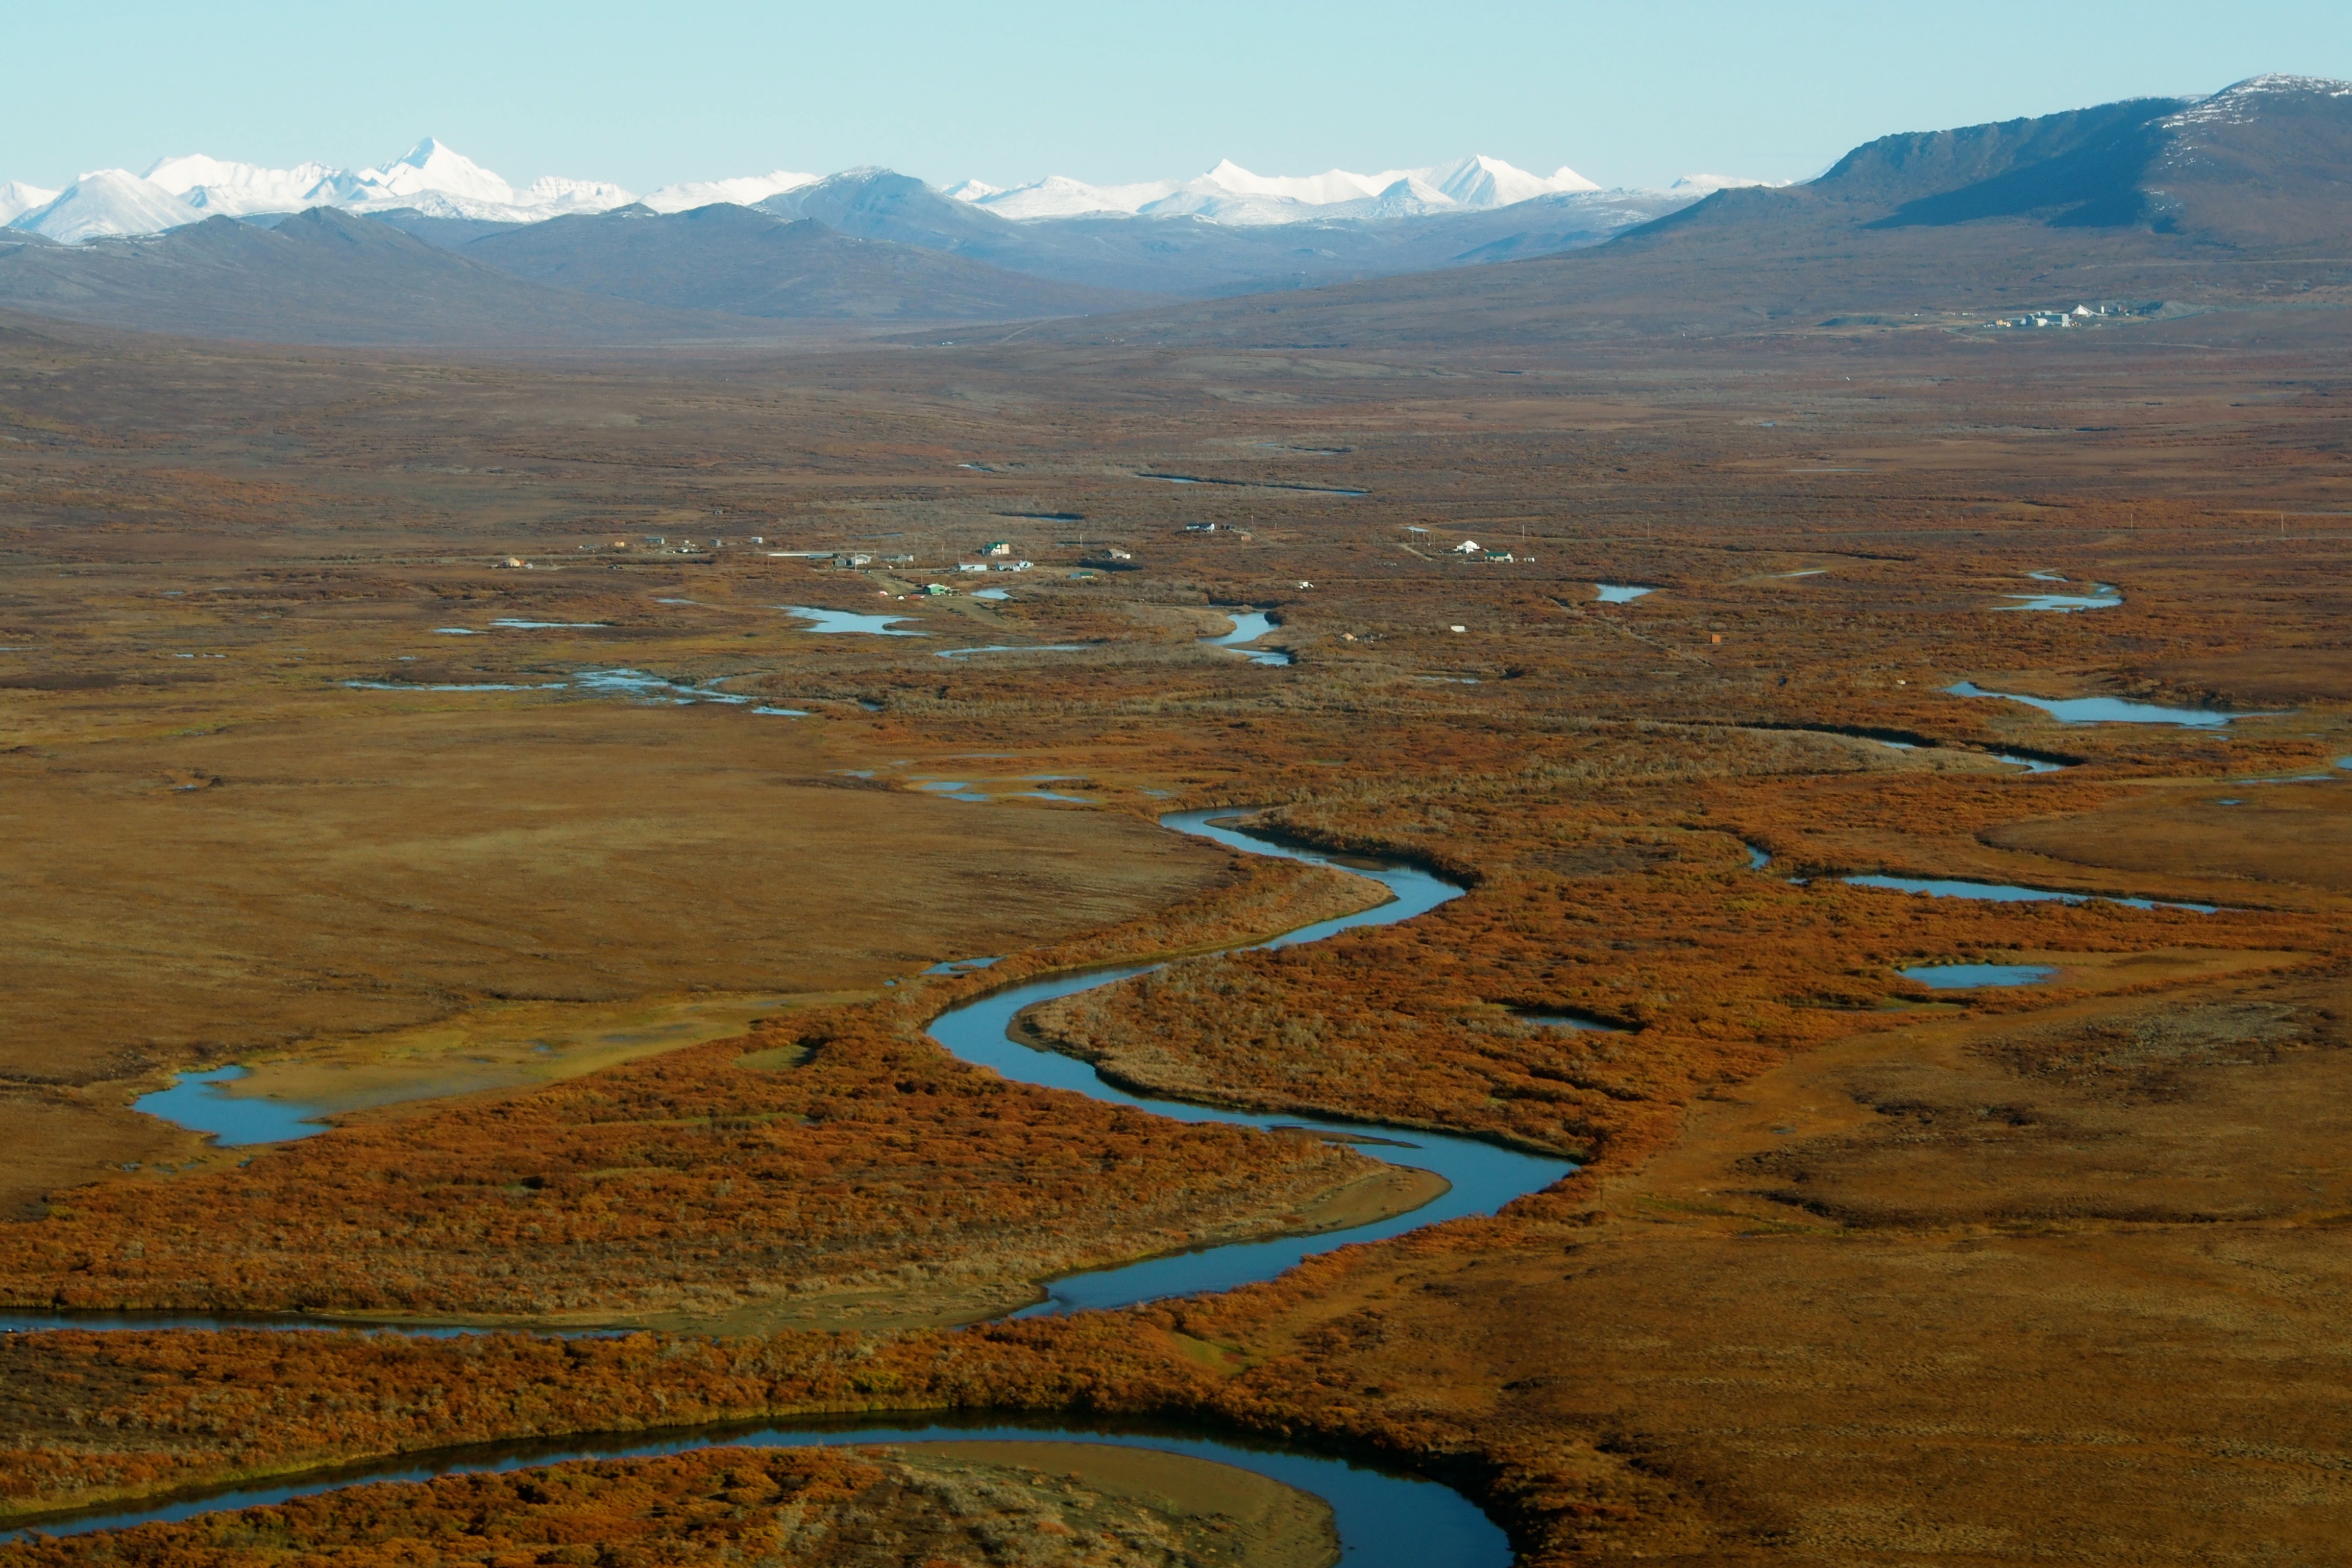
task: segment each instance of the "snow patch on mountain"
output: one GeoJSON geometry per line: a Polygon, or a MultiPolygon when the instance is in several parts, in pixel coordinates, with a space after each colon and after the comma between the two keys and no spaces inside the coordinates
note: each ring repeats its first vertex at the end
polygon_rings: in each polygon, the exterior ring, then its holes
{"type": "Polygon", "coordinates": [[[2242,123],[2251,120],[2263,109],[2263,100],[2275,95],[2329,99],[2352,96],[2352,81],[2279,73],[2266,73],[2242,80],[2205,98],[2196,100],[2164,121],[2168,127],[2178,130],[2204,125],[2242,123]]]}
{"type": "Polygon", "coordinates": [[[1695,174],[1678,178],[1666,189],[1673,195],[1701,196],[1727,189],[1759,187],[1778,188],[1790,183],[1783,181],[1770,181],[1746,177],[1705,174],[1695,174]]]}

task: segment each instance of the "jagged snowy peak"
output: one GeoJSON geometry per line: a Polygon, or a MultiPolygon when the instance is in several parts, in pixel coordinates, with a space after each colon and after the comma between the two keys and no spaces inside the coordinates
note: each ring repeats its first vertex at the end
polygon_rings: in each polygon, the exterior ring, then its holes
{"type": "Polygon", "coordinates": [[[1317,217],[1345,216],[1353,219],[1374,219],[1426,216],[1433,213],[1457,210],[1463,205],[1438,186],[1418,177],[1409,176],[1396,181],[1375,196],[1356,202],[1331,204],[1317,211],[1317,217]]]}
{"type": "Polygon", "coordinates": [[[175,194],[125,169],[110,169],[84,174],[50,202],[20,215],[7,226],[68,245],[113,236],[153,234],[199,220],[205,215],[191,207],[175,194]]]}
{"type": "Polygon", "coordinates": [[[1262,176],[1227,159],[1191,181],[1097,185],[1058,175],[1003,191],[972,180],[947,193],[1014,220],[1105,213],[1200,216],[1224,223],[1277,223],[1365,216],[1403,216],[1451,207],[1485,208],[1511,205],[1543,195],[1598,190],[1600,186],[1564,165],[1551,176],[1536,175],[1495,158],[1477,155],[1421,169],[1391,169],[1368,174],[1336,169],[1307,176],[1262,176]]]}
{"type": "Polygon", "coordinates": [[[767,174],[702,182],[679,183],[661,187],[643,198],[643,204],[658,213],[670,214],[722,203],[749,206],[774,195],[819,182],[819,175],[778,170],[767,174]]]}
{"type": "Polygon", "coordinates": [[[521,206],[535,212],[559,215],[585,212],[601,212],[633,204],[639,198],[616,183],[582,180],[549,175],[537,179],[521,193],[521,206]]]}
{"type": "Polygon", "coordinates": [[[55,201],[61,192],[12,181],[0,184],[0,225],[10,225],[20,216],[55,201]]]}
{"type": "Polygon", "coordinates": [[[436,195],[462,202],[509,207],[521,205],[513,188],[502,177],[480,166],[429,136],[401,158],[381,169],[364,169],[354,174],[338,175],[332,183],[339,194],[348,192],[351,205],[389,205],[419,195],[436,195]]]}
{"type": "Polygon", "coordinates": [[[308,204],[310,193],[335,172],[327,165],[310,162],[287,170],[217,160],[199,154],[163,158],[145,172],[146,180],[178,196],[201,216],[296,210],[308,204]]]}
{"type": "Polygon", "coordinates": [[[1601,186],[1564,164],[1549,178],[1523,171],[1501,160],[1481,155],[1475,155],[1414,174],[1453,201],[1465,206],[1487,208],[1512,205],[1544,195],[1600,190],[1601,186]]]}
{"type": "Polygon", "coordinates": [[[1390,170],[1368,176],[1337,169],[1308,176],[1260,176],[1226,159],[1186,186],[1189,190],[1205,186],[1237,195],[1278,196],[1314,205],[1353,201],[1378,195],[1399,180],[1424,171],[1390,170]]]}

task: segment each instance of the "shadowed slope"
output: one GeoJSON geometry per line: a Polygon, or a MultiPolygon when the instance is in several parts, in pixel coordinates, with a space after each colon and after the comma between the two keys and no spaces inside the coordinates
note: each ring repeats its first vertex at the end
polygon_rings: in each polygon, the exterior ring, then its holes
{"type": "Polygon", "coordinates": [[[102,241],[79,247],[29,246],[0,254],[0,303],[32,313],[144,330],[200,336],[328,343],[520,343],[732,336],[744,325],[570,293],[535,284],[448,254],[393,228],[329,208],[296,214],[272,230],[219,216],[156,237],[102,241]]]}
{"type": "Polygon", "coordinates": [[[478,238],[463,247],[463,256],[537,281],[662,307],[756,317],[852,320],[1003,320],[1129,310],[1160,302],[1155,298],[1023,275],[978,260],[881,238],[852,237],[809,218],[789,219],[745,206],[719,204],[667,216],[637,205],[600,215],[562,217],[478,238]]]}
{"type": "MultiPolygon", "coordinates": [[[[1851,323],[1966,325],[2008,310],[2103,300],[2200,309],[2271,301],[2280,288],[2271,266],[2290,261],[2297,307],[2344,305],[2352,273],[2336,243],[2352,230],[2352,84],[2266,76],[2200,100],[2143,100],[2033,120],[1881,139],[1854,151],[1821,179],[1802,187],[1727,189],[1596,248],[1498,268],[1426,274],[1171,311],[1119,323],[1119,341],[1296,347],[1442,343],[1506,347],[1641,334],[1716,334],[1851,323]]],[[[2298,332],[2340,331],[2299,312],[2298,332]]]]}

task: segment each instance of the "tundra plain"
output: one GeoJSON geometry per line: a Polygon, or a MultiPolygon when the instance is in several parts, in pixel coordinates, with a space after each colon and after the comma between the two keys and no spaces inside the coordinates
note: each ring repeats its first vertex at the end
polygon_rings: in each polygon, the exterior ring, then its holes
{"type": "MultiPolygon", "coordinates": [[[[10,1304],[636,1327],[624,1338],[76,1331],[0,1336],[0,1498],[14,1517],[467,1445],[848,1409],[1121,1413],[1370,1452],[1464,1488],[1532,1563],[2323,1563],[2351,1530],[2341,1303],[2352,1202],[2344,822],[2352,754],[2352,455],[2338,340],[2321,315],[2293,338],[2228,314],[2002,339],[1904,323],[1536,348],[1210,350],[1023,342],[519,359],[190,344],[26,321],[0,337],[0,806],[8,821],[0,1285],[10,1304]],[[1054,1275],[1215,1239],[1309,1228],[1380,1173],[1344,1146],[1173,1122],[996,1079],[929,1044],[923,1024],[1006,975],[1166,955],[1166,969],[1033,1013],[1030,1037],[1182,1099],[1461,1131],[1580,1161],[1575,1175],[1503,1211],[1326,1255],[1265,1286],[1121,1311],[994,1322],[1054,1275]],[[1250,808],[1295,838],[1421,861],[1469,892],[1417,919],[1272,952],[1210,952],[1370,901],[1354,879],[1232,855],[1153,826],[1171,809],[1250,808]],[[233,1064],[336,1120],[298,1143],[221,1150],[129,1109],[179,1071],[233,1064]],[[2074,723],[1960,684],[2049,700],[2099,696],[2242,714],[2226,724],[2074,723]],[[2033,986],[1937,991],[1900,971],[1962,963],[2045,966],[2033,986]],[[2011,885],[2068,897],[2013,902],[1848,883],[1853,875],[2011,885]],[[2018,607],[2056,575],[2122,601],[2066,614],[2018,607]],[[1203,645],[1255,610],[1286,665],[1203,645]],[[900,637],[818,631],[794,606],[895,616],[900,637]],[[1029,571],[962,574],[996,540],[1029,571]]],[[[919,1513],[953,1490],[895,1458],[731,1478],[719,1461],[574,1475],[620,1500],[826,1486],[919,1513]]],[[[193,1527],[121,1561],[246,1561],[193,1527]]],[[[322,1503],[295,1545],[368,1544],[322,1503]]]]}

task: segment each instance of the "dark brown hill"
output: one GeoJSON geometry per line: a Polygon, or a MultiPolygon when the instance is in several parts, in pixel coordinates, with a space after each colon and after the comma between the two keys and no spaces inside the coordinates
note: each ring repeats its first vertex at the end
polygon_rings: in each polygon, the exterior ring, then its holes
{"type": "Polygon", "coordinates": [[[976,259],[906,244],[845,236],[812,218],[791,219],[746,206],[721,204],[667,216],[637,205],[599,215],[568,216],[484,236],[460,247],[459,255],[536,282],[665,308],[759,318],[873,321],[1034,319],[1130,310],[1160,302],[1156,297],[1023,275],[976,259]]]}
{"type": "Polygon", "coordinates": [[[2134,321],[2220,309],[2294,310],[2293,331],[2318,327],[2311,307],[2352,308],[2352,83],[2264,76],[2199,100],[2146,100],[2034,120],[1882,139],[1857,149],[1819,180],[1800,187],[1730,189],[1592,249],[1517,262],[1187,307],[1054,334],[1113,337],[1124,342],[1277,346],[1475,345],[1837,327],[1979,326],[2008,313],[2110,301],[2134,321]]]}
{"type": "Polygon", "coordinates": [[[387,226],[321,207],[297,215],[270,229],[220,216],[157,236],[70,246],[26,246],[0,253],[0,305],[36,315],[186,336],[341,344],[454,343],[496,345],[740,336],[752,325],[547,288],[447,253],[387,226]]]}
{"type": "Polygon", "coordinates": [[[1118,214],[1014,222],[887,169],[850,170],[759,203],[760,210],[792,218],[812,218],[842,234],[940,250],[1015,271],[1092,287],[1197,298],[1223,297],[1329,284],[1543,254],[1601,243],[1623,228],[1687,205],[1685,198],[1659,192],[1563,193],[1495,209],[1475,209],[1414,217],[1234,225],[1195,216],[1131,216],[1118,214]]]}

